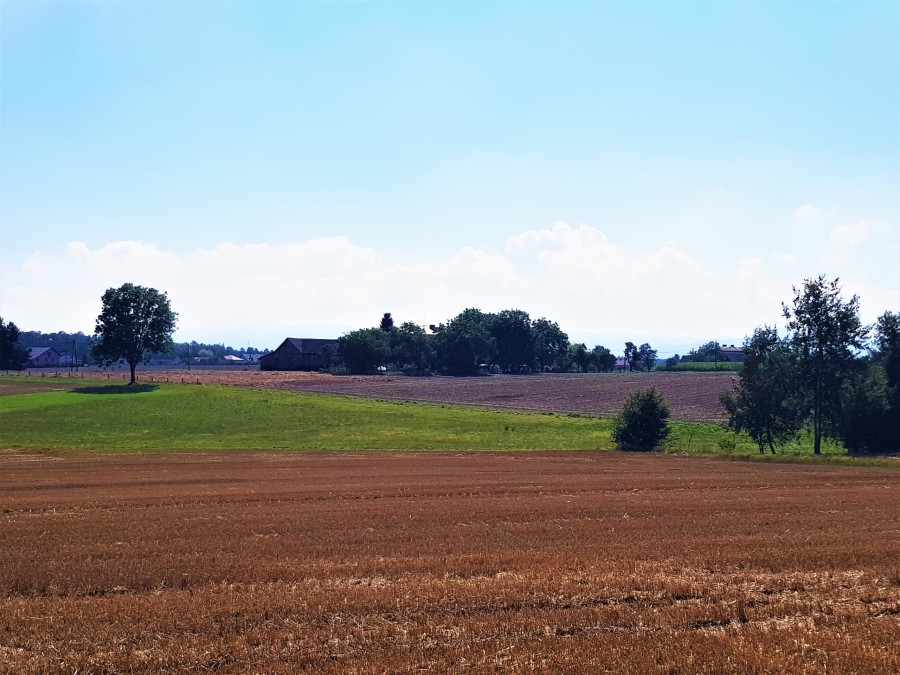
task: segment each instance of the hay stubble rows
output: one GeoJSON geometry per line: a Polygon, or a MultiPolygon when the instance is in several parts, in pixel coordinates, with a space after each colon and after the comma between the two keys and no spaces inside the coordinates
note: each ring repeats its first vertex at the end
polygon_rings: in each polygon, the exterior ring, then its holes
{"type": "Polygon", "coordinates": [[[72,671],[398,672],[430,667],[438,671],[695,672],[897,672],[900,661],[890,647],[900,639],[899,484],[893,469],[758,464],[609,453],[402,454],[349,452],[288,454],[236,453],[77,457],[5,456],[0,481],[0,618],[0,668],[8,672],[72,671]]]}

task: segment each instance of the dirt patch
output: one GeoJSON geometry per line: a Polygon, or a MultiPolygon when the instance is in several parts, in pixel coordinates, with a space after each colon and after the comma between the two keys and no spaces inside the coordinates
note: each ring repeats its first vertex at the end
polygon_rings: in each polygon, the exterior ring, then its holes
{"type": "Polygon", "coordinates": [[[56,391],[69,391],[83,384],[78,380],[72,380],[60,378],[48,378],[45,382],[23,381],[16,377],[4,377],[0,379],[0,396],[6,396],[56,391]]]}

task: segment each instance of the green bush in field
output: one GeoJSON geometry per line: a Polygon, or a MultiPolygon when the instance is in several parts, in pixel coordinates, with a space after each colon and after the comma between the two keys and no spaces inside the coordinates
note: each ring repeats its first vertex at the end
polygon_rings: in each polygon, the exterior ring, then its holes
{"type": "Polygon", "coordinates": [[[660,393],[651,387],[633,394],[626,400],[622,413],[615,419],[613,437],[619,449],[648,451],[658,447],[665,441],[670,432],[668,421],[670,411],[660,393]]]}

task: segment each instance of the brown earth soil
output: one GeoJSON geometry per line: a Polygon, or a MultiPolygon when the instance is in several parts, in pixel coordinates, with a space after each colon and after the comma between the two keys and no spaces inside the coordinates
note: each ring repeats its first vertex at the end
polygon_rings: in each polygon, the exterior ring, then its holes
{"type": "Polygon", "coordinates": [[[721,394],[732,387],[734,373],[659,372],[655,373],[615,374],[545,374],[529,376],[497,375],[471,378],[433,377],[424,378],[385,376],[355,377],[333,377],[325,379],[300,379],[279,384],[280,388],[336,394],[517,409],[611,415],[620,412],[627,397],[638,390],[651,386],[660,391],[671,409],[673,420],[714,421],[722,419],[721,394]]]}
{"type": "Polygon", "coordinates": [[[898,525],[899,484],[897,470],[725,462],[705,459],[601,453],[415,454],[361,453],[213,454],[80,457],[10,456],[0,458],[0,671],[12,673],[79,672],[306,672],[329,673],[438,672],[705,673],[900,672],[900,531],[898,525]]]}
{"type": "MultiPolygon", "coordinates": [[[[177,371],[154,370],[140,372],[139,379],[143,382],[179,382],[274,388],[375,398],[469,405],[484,407],[610,415],[619,413],[627,396],[650,385],[660,391],[671,409],[673,419],[689,421],[719,421],[724,417],[719,395],[732,387],[736,374],[729,372],[671,372],[599,374],[544,374],[528,376],[499,375],[464,378],[449,377],[363,376],[335,376],[316,373],[253,370],[177,371]]],[[[86,371],[76,376],[120,381],[127,376],[120,373],[101,373],[86,371]]],[[[60,379],[69,380],[68,374],[62,374],[60,379]]]]}

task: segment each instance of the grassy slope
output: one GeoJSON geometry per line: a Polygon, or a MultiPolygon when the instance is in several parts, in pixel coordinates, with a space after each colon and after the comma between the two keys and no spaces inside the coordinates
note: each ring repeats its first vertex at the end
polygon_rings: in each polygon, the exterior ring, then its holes
{"type": "MultiPolygon", "coordinates": [[[[58,391],[63,382],[44,383],[48,391],[0,396],[0,448],[121,451],[167,449],[303,449],[446,450],[613,449],[611,420],[581,416],[490,411],[445,405],[413,404],[280,391],[192,385],[84,386],[74,382],[68,385],[74,391],[58,391]]],[[[674,423],[669,452],[720,453],[722,438],[737,442],[731,454],[756,454],[755,446],[745,437],[735,437],[716,424],[674,423]]],[[[804,440],[788,449],[791,453],[809,453],[809,442],[804,440]]],[[[9,383],[0,378],[0,392],[9,383]]]]}
{"type": "Polygon", "coordinates": [[[94,388],[98,393],[60,392],[34,393],[0,397],[0,447],[120,450],[151,449],[424,449],[428,450],[511,449],[587,449],[610,447],[610,422],[523,413],[500,413],[447,406],[395,403],[310,394],[210,386],[164,385],[133,393],[123,393],[124,387],[94,388]]]}

